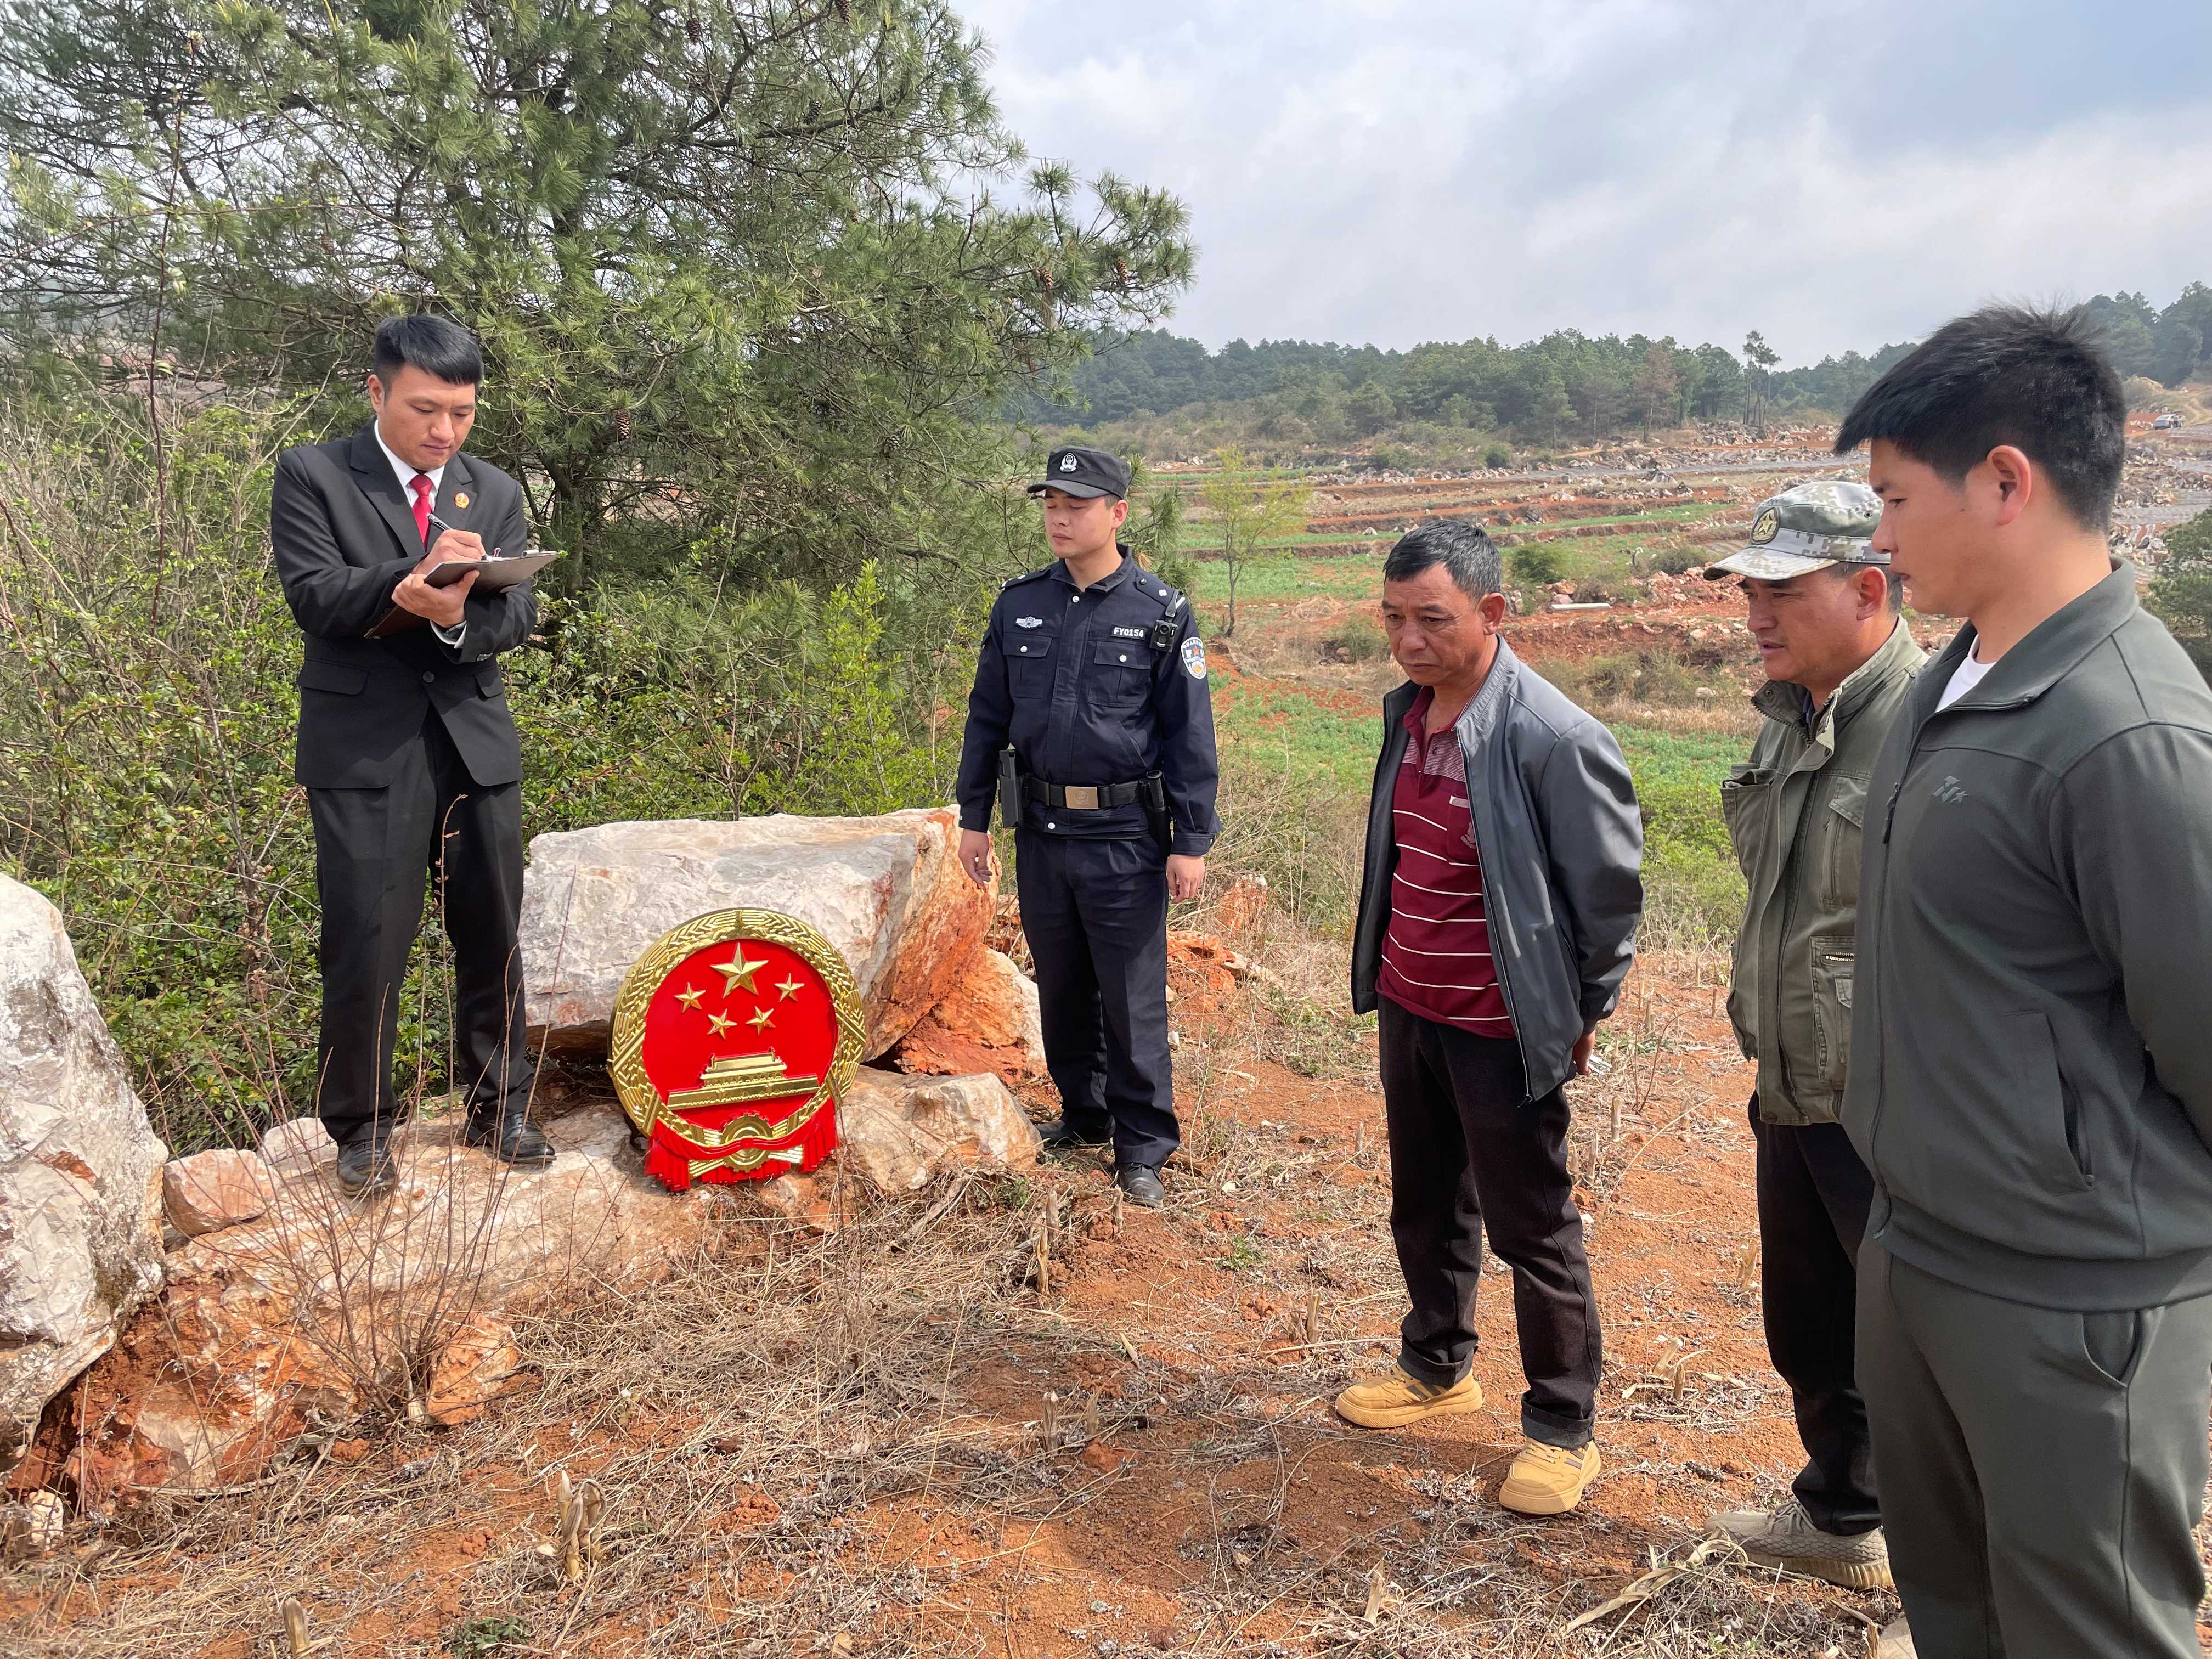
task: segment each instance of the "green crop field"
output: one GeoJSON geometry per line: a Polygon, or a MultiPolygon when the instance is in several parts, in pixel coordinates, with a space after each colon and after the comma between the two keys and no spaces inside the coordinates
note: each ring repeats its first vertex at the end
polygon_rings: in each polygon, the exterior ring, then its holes
{"type": "MultiPolygon", "coordinates": [[[[1709,503],[1687,503],[1621,515],[1571,520],[1531,526],[1485,526],[1496,534],[1520,536],[1534,532],[1540,538],[1545,531],[1606,526],[1674,527],[1682,521],[1702,517],[1711,510],[1709,503]]],[[[1378,531],[1372,535],[1355,531],[1303,533],[1261,542],[1262,550],[1324,546],[1354,546],[1370,540],[1383,550],[1396,538],[1397,532],[1378,531]]],[[[1221,544],[1205,538],[1216,532],[1207,520],[1194,519],[1188,534],[1194,538],[1179,550],[1203,560],[1221,552],[1221,544]]],[[[1409,510],[1406,516],[1410,522],[1436,514],[1426,510],[1409,510]]],[[[1556,544],[1572,545],[1577,538],[1562,538],[1556,544]]],[[[1601,542],[1610,538],[1585,538],[1601,542]]]]}
{"type": "MultiPolygon", "coordinates": [[[[1631,769],[1646,826],[1647,939],[1656,945],[1711,945],[1731,933],[1742,904],[1743,890],[1719,811],[1719,786],[1746,750],[1745,739],[1734,735],[1674,732],[1620,722],[1612,726],[1631,769]]],[[[1296,690],[1261,684],[1224,682],[1215,690],[1214,712],[1224,763],[1237,772],[1265,772],[1313,802],[1317,816],[1339,818],[1370,788],[1380,734],[1380,707],[1364,712],[1334,706],[1296,690]]]]}

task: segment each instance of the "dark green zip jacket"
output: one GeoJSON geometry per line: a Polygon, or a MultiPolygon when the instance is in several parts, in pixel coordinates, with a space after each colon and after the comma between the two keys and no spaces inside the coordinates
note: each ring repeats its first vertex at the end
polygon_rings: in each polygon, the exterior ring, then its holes
{"type": "Polygon", "coordinates": [[[1757,1092],[1761,1116],[1767,1122],[1794,1126],[1835,1122],[1842,1104],[1855,998],[1855,935],[1867,787],[1875,761],[1925,658],[1900,620],[1887,641],[1814,711],[1801,686],[1769,681],[1752,700],[1765,720],[1748,759],[1721,787],[1723,817],[1747,887],[1747,908],[1735,947],[1729,1009],[1743,1054],[1759,1063],[1757,1092]]]}
{"type": "Polygon", "coordinates": [[[1874,769],[1858,917],[1857,1005],[1843,1122],[1878,1185],[1869,1231],[1892,1254],[1946,1281],[2028,1305],[2086,1311],[2144,1309],[2212,1291],[2212,691],[2163,626],[2137,605],[2134,569],[2119,564],[2109,578],[2036,628],[1948,711],[1936,702],[1975,639],[1970,626],[1919,677],[1874,769]]]}

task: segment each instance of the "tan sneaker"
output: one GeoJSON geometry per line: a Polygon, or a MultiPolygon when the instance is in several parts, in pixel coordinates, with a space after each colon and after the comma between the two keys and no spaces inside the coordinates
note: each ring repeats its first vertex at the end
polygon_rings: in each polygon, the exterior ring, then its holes
{"type": "Polygon", "coordinates": [[[1505,1508],[1527,1516],[1548,1516],[1566,1513],[1577,1506],[1588,1486],[1597,1478],[1602,1466],[1595,1443],[1573,1451],[1531,1440],[1513,1462],[1499,1492],[1499,1501],[1505,1508]]]}
{"type": "Polygon", "coordinates": [[[1447,1389],[1419,1380],[1395,1364],[1389,1372],[1350,1385],[1333,1402],[1338,1413],[1355,1425],[1376,1429],[1401,1427],[1431,1417],[1473,1412],[1480,1407],[1483,1397],[1479,1385],[1470,1375],[1447,1389]]]}
{"type": "Polygon", "coordinates": [[[1739,1546],[1753,1562],[1761,1566],[1788,1571],[1852,1588],[1893,1588],[1893,1580],[1886,1541],[1880,1528],[1847,1537],[1819,1530],[1797,1500],[1790,1499],[1771,1512],[1739,1511],[1715,1516],[1712,1524],[1739,1546]]]}

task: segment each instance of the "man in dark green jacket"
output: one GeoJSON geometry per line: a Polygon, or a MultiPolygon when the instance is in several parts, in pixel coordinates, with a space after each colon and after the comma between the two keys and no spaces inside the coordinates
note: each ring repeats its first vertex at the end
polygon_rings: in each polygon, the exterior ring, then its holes
{"type": "Polygon", "coordinates": [[[2212,693],[2162,625],[2138,606],[2135,571],[2109,561],[2105,537],[2122,469],[2124,403],[2116,374],[2080,320],[1996,307],[1948,325],[1885,374],[1845,418],[1838,453],[1871,441],[1870,480],[1885,505],[1875,542],[1907,580],[1914,607],[1967,618],[1955,641],[1921,674],[1877,761],[1868,797],[1854,1028],[1844,1122],[1877,1182],[1861,1268],[1857,1351],[1896,1580],[1923,1659],[2199,1659],[2195,1617],[2205,1583],[2191,1530],[2203,1510],[2212,1368],[2212,693]]]}
{"type": "Polygon", "coordinates": [[[1899,585],[1869,538],[1881,514],[1881,501],[1862,483],[1826,479],[1795,486],[1760,505],[1749,546],[1707,568],[1708,578],[1740,577],[1766,681],[1753,702],[1765,720],[1750,757],[1722,787],[1723,813],[1748,891],[1735,951],[1729,1009],[1744,1054],[1759,1066],[1749,1119],[1755,1139],[1764,1320],[1771,1358],[1790,1388],[1807,1462],[1778,1510],[1723,1514],[1716,1522],[1757,1562],[1856,1587],[1887,1586],[1891,1572],[1873,1478],[1866,1407],[1856,1382],[1853,1328],[1858,1255],[1874,1189],[1871,1178],[1836,1119],[1842,1103],[1854,996],[1856,916],[1866,787],[1875,757],[1924,657],[1899,616],[1899,585]]]}

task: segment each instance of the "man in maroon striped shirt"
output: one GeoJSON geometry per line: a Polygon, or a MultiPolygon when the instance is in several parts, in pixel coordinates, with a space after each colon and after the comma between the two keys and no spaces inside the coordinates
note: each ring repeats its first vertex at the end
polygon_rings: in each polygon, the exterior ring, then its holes
{"type": "Polygon", "coordinates": [[[1410,1300],[1397,1365],[1340,1394],[1337,1411],[1359,1425],[1386,1429],[1480,1407],[1471,1370],[1483,1234],[1511,1268],[1522,1369],[1521,1426],[1526,1440],[1499,1492],[1506,1507],[1539,1516],[1571,1510],[1599,1471],[1593,1408],[1601,1360],[1598,1321],[1566,1158],[1565,1080],[1587,1071],[1597,1024],[1612,1012],[1630,962],[1640,903],[1641,823],[1626,767],[1609,732],[1516,659],[1498,633],[1506,611],[1498,552],[1480,528],[1465,520],[1431,520],[1402,538],[1385,562],[1382,614],[1395,657],[1409,678],[1384,701],[1384,745],[1375,781],[1353,962],[1354,1007],[1380,1010],[1380,1064],[1393,1167],[1392,1231],[1410,1300]]]}

